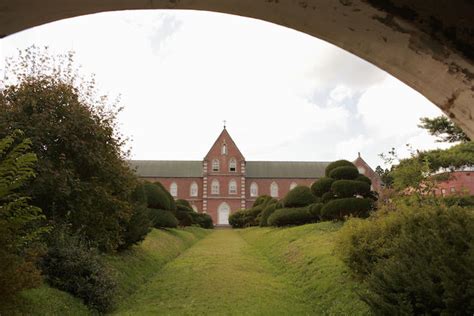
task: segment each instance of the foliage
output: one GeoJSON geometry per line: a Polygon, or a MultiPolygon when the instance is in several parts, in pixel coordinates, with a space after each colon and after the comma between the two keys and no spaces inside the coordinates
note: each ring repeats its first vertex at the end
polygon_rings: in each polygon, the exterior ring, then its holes
{"type": "Polygon", "coordinates": [[[260,221],[259,226],[264,227],[269,225],[268,223],[268,219],[275,211],[277,207],[277,203],[273,203],[268,205],[263,209],[263,210],[260,217],[260,221]]]}
{"type": "Polygon", "coordinates": [[[323,203],[314,203],[310,205],[309,204],[308,210],[315,220],[321,220],[321,212],[324,205],[323,203]]]}
{"type": "Polygon", "coordinates": [[[183,199],[178,199],[175,201],[177,208],[180,207],[180,206],[190,210],[193,211],[191,204],[187,200],[183,199]]]}
{"type": "Polygon", "coordinates": [[[246,215],[244,212],[244,210],[240,210],[233,213],[229,216],[229,223],[232,227],[233,228],[241,228],[245,227],[246,223],[246,215]]]}
{"type": "Polygon", "coordinates": [[[369,211],[373,208],[373,200],[365,198],[355,198],[343,198],[332,200],[325,204],[321,211],[321,215],[324,220],[342,220],[348,216],[363,217],[367,216],[369,211]]]}
{"type": "Polygon", "coordinates": [[[362,297],[376,314],[429,315],[471,315],[474,311],[474,212],[473,208],[449,207],[435,204],[415,205],[407,206],[399,203],[396,211],[379,212],[366,220],[350,219],[341,231],[339,245],[341,256],[355,274],[364,280],[368,288],[367,292],[361,293],[362,297]]]}
{"type": "Polygon", "coordinates": [[[116,116],[119,111],[105,96],[98,97],[93,80],[87,81],[78,76],[74,67],[72,54],[55,59],[43,50],[32,47],[23,52],[16,60],[10,60],[6,68],[7,86],[0,94],[0,138],[20,128],[31,141],[31,148],[38,158],[36,169],[37,176],[25,190],[27,195],[32,196],[31,204],[41,208],[51,223],[70,223],[73,229],[85,236],[102,250],[111,251],[117,248],[121,243],[123,229],[122,224],[128,222],[134,211],[129,199],[137,181],[125,160],[129,153],[123,149],[126,141],[117,132],[116,116]]]}
{"type": "Polygon", "coordinates": [[[356,179],[359,175],[358,169],[354,166],[342,166],[340,167],[334,168],[329,174],[330,177],[336,180],[343,180],[341,179],[348,180],[352,180],[356,179]]]}
{"type": "Polygon", "coordinates": [[[111,309],[112,307],[116,284],[112,273],[101,260],[97,252],[86,244],[80,237],[72,235],[63,227],[56,227],[55,231],[51,234],[46,255],[41,260],[40,265],[47,281],[50,285],[61,290],[68,292],[81,299],[90,307],[96,309],[100,312],[105,312],[111,309]]]}
{"type": "Polygon", "coordinates": [[[178,210],[177,209],[176,203],[173,197],[166,188],[165,188],[161,182],[158,181],[153,183],[158,186],[159,186],[166,196],[169,202],[169,208],[166,208],[172,211],[178,210]]]}
{"type": "Polygon", "coordinates": [[[393,177],[390,172],[390,170],[386,168],[384,170],[381,166],[377,166],[375,170],[375,172],[379,175],[383,185],[386,188],[391,188],[393,183],[393,177]]]}
{"type": "Polygon", "coordinates": [[[336,198],[336,197],[332,191],[328,192],[327,192],[322,195],[321,200],[322,203],[326,203],[336,198]]]}
{"type": "Polygon", "coordinates": [[[283,200],[284,205],[286,208],[291,207],[303,207],[315,202],[315,198],[312,194],[310,188],[305,186],[296,186],[296,187],[289,191],[286,195],[283,200]]]}
{"type": "Polygon", "coordinates": [[[242,209],[237,211],[233,213],[229,216],[229,224],[234,228],[239,228],[255,226],[259,226],[259,219],[257,218],[262,211],[265,204],[260,204],[255,207],[248,209],[242,209]]]}
{"type": "Polygon", "coordinates": [[[354,165],[353,163],[346,160],[338,160],[331,163],[326,167],[325,172],[325,176],[327,177],[331,177],[330,174],[332,170],[337,168],[340,167],[346,167],[344,166],[354,167],[354,165]]]}
{"type": "Polygon", "coordinates": [[[358,181],[364,182],[368,184],[370,189],[370,185],[372,184],[370,178],[369,178],[366,176],[362,174],[359,174],[355,180],[358,181]]]}
{"type": "Polygon", "coordinates": [[[427,130],[431,135],[437,137],[437,142],[451,142],[449,143],[458,142],[469,142],[470,138],[457,126],[445,116],[443,115],[433,118],[424,117],[420,119],[421,123],[417,126],[427,130]]]}
{"type": "Polygon", "coordinates": [[[149,208],[150,217],[154,227],[157,228],[176,228],[179,224],[178,220],[172,212],[167,210],[164,210],[149,208]]]}
{"type": "Polygon", "coordinates": [[[353,197],[357,195],[363,196],[367,196],[370,192],[370,185],[365,182],[358,181],[352,180],[337,180],[332,184],[331,189],[332,191],[337,197],[342,198],[353,197]]]}
{"type": "Polygon", "coordinates": [[[270,196],[266,195],[262,195],[258,197],[257,198],[253,204],[252,207],[261,206],[259,205],[265,206],[269,204],[270,203],[272,203],[276,200],[270,196]]]}
{"type": "Polygon", "coordinates": [[[154,183],[145,182],[143,186],[144,188],[147,199],[147,207],[150,208],[158,209],[171,210],[171,204],[168,196],[161,186],[154,183]]]}
{"type": "Polygon", "coordinates": [[[33,169],[36,162],[36,156],[30,152],[31,142],[27,139],[22,139],[22,132],[16,131],[10,136],[0,139],[0,267],[0,304],[10,300],[23,289],[34,287],[40,285],[40,274],[35,265],[39,250],[38,239],[45,229],[38,225],[44,217],[39,208],[29,205],[29,198],[18,192],[35,175],[33,169]]]}
{"type": "Polygon", "coordinates": [[[152,222],[149,209],[146,206],[142,205],[140,206],[136,206],[133,213],[131,217],[127,223],[123,225],[124,229],[123,235],[122,242],[118,249],[123,250],[128,248],[143,241],[153,226],[153,222],[152,222]]]}
{"type": "Polygon", "coordinates": [[[285,208],[276,210],[268,219],[268,224],[271,226],[286,226],[301,225],[314,222],[318,219],[313,216],[309,211],[307,207],[301,207],[299,208],[285,208]]]}
{"type": "Polygon", "coordinates": [[[209,229],[215,228],[214,227],[213,222],[211,216],[207,215],[209,214],[202,213],[198,213],[194,212],[190,214],[192,215],[193,223],[197,225],[202,228],[209,229]]]}

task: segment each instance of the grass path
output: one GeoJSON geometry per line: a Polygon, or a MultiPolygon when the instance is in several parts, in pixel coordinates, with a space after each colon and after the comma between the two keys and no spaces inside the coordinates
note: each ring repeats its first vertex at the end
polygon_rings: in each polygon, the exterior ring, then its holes
{"type": "Polygon", "coordinates": [[[302,293],[283,278],[272,264],[254,248],[249,245],[236,231],[229,229],[218,229],[187,250],[180,256],[166,265],[154,278],[147,283],[135,294],[124,302],[116,313],[124,315],[226,315],[285,315],[294,314],[303,315],[312,313],[310,306],[301,300],[302,293]]]}

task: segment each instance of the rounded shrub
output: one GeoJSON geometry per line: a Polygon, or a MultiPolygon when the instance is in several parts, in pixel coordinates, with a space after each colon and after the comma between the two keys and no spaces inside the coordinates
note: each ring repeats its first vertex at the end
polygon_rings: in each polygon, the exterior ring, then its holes
{"type": "Polygon", "coordinates": [[[308,209],[309,213],[313,216],[313,218],[317,221],[321,219],[321,211],[324,205],[323,203],[314,203],[310,205],[309,204],[308,209]]]}
{"type": "Polygon", "coordinates": [[[314,222],[314,218],[309,212],[307,207],[303,207],[299,208],[284,208],[276,210],[268,219],[268,224],[271,226],[286,226],[301,225],[314,222]]]}
{"type": "Polygon", "coordinates": [[[359,174],[358,169],[352,166],[343,166],[333,169],[330,173],[330,177],[336,180],[343,180],[341,179],[348,180],[352,180],[357,178],[359,174]]]}
{"type": "Polygon", "coordinates": [[[283,203],[285,208],[292,207],[303,207],[308,205],[312,203],[314,203],[314,197],[311,192],[310,188],[305,186],[297,186],[290,191],[289,191],[283,200],[283,203]]]}
{"type": "Polygon", "coordinates": [[[276,209],[277,203],[273,203],[266,206],[263,210],[260,217],[259,225],[262,227],[268,226],[268,220],[269,216],[271,216],[276,209]]]}
{"type": "Polygon", "coordinates": [[[368,184],[370,186],[372,183],[370,179],[366,176],[362,174],[359,174],[355,180],[358,181],[364,182],[368,184]]]}
{"type": "Polygon", "coordinates": [[[147,203],[147,195],[145,189],[145,184],[143,183],[139,183],[134,189],[131,194],[131,200],[135,203],[139,204],[140,205],[146,205],[147,203]]]}
{"type": "Polygon", "coordinates": [[[161,209],[166,210],[170,210],[171,208],[169,197],[167,195],[160,186],[157,185],[153,183],[145,183],[143,186],[147,199],[147,204],[148,208],[161,209]]]}
{"type": "Polygon", "coordinates": [[[193,211],[192,208],[191,204],[187,200],[183,199],[177,199],[175,202],[178,209],[180,207],[178,206],[185,207],[193,211]]]}
{"type": "Polygon", "coordinates": [[[178,220],[173,214],[173,213],[167,210],[151,209],[149,209],[150,213],[150,216],[154,227],[157,228],[176,228],[178,225],[178,220]]]}
{"type": "Polygon", "coordinates": [[[151,230],[153,223],[150,217],[150,213],[148,208],[144,205],[140,205],[135,208],[133,213],[131,217],[127,223],[123,225],[124,229],[122,236],[122,240],[118,250],[124,250],[144,240],[146,236],[151,230]]]}
{"type": "Polygon", "coordinates": [[[340,167],[350,166],[355,168],[355,166],[353,163],[346,160],[339,160],[331,163],[326,167],[325,172],[326,177],[331,177],[330,174],[332,170],[337,168],[340,167]]]}
{"type": "Polygon", "coordinates": [[[326,203],[330,201],[335,199],[336,198],[332,192],[327,192],[322,195],[321,200],[322,203],[326,203]]]}
{"type": "Polygon", "coordinates": [[[165,188],[161,182],[157,181],[153,183],[160,187],[167,197],[169,201],[170,205],[170,206],[169,210],[174,211],[176,210],[176,205],[174,197],[171,195],[167,189],[168,188],[165,188]]]}
{"type": "Polygon", "coordinates": [[[241,228],[245,227],[246,220],[245,222],[246,215],[244,212],[244,210],[240,210],[233,213],[229,216],[229,224],[234,228],[241,228]]]}
{"type": "Polygon", "coordinates": [[[202,228],[209,229],[215,228],[214,227],[211,216],[207,215],[209,214],[199,213],[194,212],[189,214],[192,216],[193,220],[194,223],[202,228]]]}
{"type": "Polygon", "coordinates": [[[352,180],[337,180],[332,184],[331,189],[332,191],[337,197],[342,198],[353,197],[357,195],[366,196],[370,191],[370,185],[364,182],[352,180]]]}
{"type": "Polygon", "coordinates": [[[350,215],[357,217],[366,217],[373,206],[373,202],[371,199],[353,198],[344,198],[332,200],[325,204],[321,211],[322,218],[325,220],[341,220],[350,215]]]}
{"type": "Polygon", "coordinates": [[[311,187],[311,191],[314,196],[318,197],[322,197],[323,194],[329,192],[331,188],[331,186],[334,181],[334,179],[326,177],[323,177],[313,183],[311,187]]]}
{"type": "Polygon", "coordinates": [[[274,201],[275,199],[267,195],[262,195],[258,197],[257,198],[253,204],[252,208],[260,205],[266,205],[273,200],[274,201]]]}

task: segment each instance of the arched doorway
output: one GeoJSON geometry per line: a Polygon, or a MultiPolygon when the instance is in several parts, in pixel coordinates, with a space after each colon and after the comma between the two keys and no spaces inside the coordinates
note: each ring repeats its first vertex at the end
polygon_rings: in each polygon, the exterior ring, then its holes
{"type": "Polygon", "coordinates": [[[220,204],[218,208],[218,220],[217,224],[220,225],[229,225],[229,221],[230,209],[229,205],[226,203],[224,202],[220,204]]]}

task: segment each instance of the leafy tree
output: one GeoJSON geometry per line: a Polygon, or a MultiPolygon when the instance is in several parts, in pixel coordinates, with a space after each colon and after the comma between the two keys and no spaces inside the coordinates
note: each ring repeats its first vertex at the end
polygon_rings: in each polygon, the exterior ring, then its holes
{"type": "Polygon", "coordinates": [[[377,166],[375,170],[375,171],[380,177],[384,186],[384,187],[389,188],[392,186],[393,182],[393,178],[391,174],[390,175],[390,170],[386,168],[384,170],[381,166],[377,166]]]}
{"type": "Polygon", "coordinates": [[[21,290],[38,285],[41,279],[35,264],[38,253],[38,247],[37,243],[41,234],[47,229],[38,225],[44,218],[39,208],[29,204],[29,198],[18,191],[35,175],[33,168],[37,160],[36,155],[30,152],[31,141],[27,139],[21,140],[22,132],[16,131],[10,136],[0,139],[0,267],[0,302],[5,302],[10,299],[21,290]]]}
{"type": "Polygon", "coordinates": [[[469,142],[470,138],[457,126],[445,116],[444,115],[432,118],[425,117],[420,119],[421,123],[417,126],[427,130],[432,136],[438,137],[438,142],[451,142],[449,143],[458,142],[469,142]]]}
{"type": "Polygon", "coordinates": [[[31,148],[38,158],[38,163],[36,167],[37,176],[25,192],[32,197],[32,204],[41,208],[49,220],[55,223],[72,223],[72,229],[86,236],[88,240],[103,250],[114,250],[122,243],[124,229],[122,225],[130,220],[133,213],[133,205],[130,201],[130,196],[136,185],[136,179],[125,160],[128,154],[124,149],[125,141],[116,131],[116,116],[119,110],[104,97],[98,97],[93,80],[87,81],[80,77],[74,67],[72,54],[53,58],[46,51],[33,47],[21,53],[18,59],[10,60],[6,71],[8,76],[7,86],[0,94],[0,138],[20,128],[31,141],[31,148]]]}

